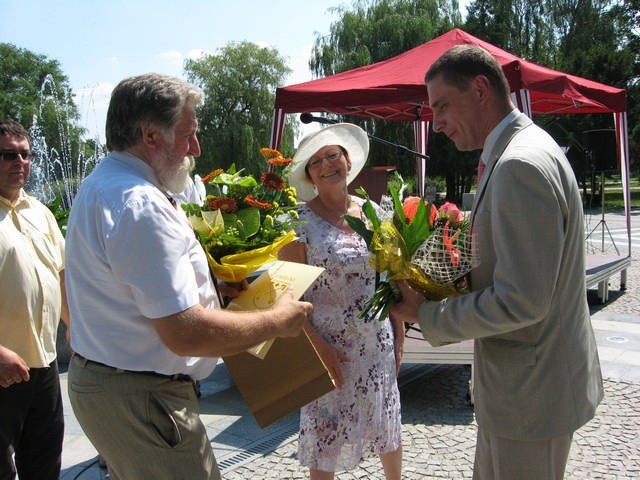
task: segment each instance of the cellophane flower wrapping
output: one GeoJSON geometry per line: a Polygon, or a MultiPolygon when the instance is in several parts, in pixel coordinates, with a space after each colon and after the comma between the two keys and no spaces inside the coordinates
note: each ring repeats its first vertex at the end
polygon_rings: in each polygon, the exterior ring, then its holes
{"type": "Polygon", "coordinates": [[[403,190],[390,185],[389,189],[390,195],[382,197],[378,213],[373,207],[366,191],[361,189],[357,192],[365,197],[364,211],[368,224],[357,218],[344,216],[351,228],[363,237],[371,254],[370,261],[373,268],[380,273],[380,281],[374,295],[360,313],[361,319],[370,314],[384,320],[393,305],[402,299],[395,281],[404,280],[430,300],[438,300],[468,292],[469,287],[465,277],[478,263],[478,256],[468,231],[469,222],[455,204],[447,202],[437,209],[433,203],[416,196],[402,197],[403,190]]]}
{"type": "Polygon", "coordinates": [[[210,267],[216,278],[228,283],[239,283],[263,265],[277,260],[277,253],[282,247],[296,238],[293,228],[299,222],[296,209],[297,205],[295,189],[287,184],[282,172],[291,162],[291,158],[286,158],[277,150],[264,148],[259,151],[264,160],[264,170],[259,179],[236,170],[233,164],[228,170],[218,169],[203,177],[207,195],[203,205],[187,204],[181,205],[207,255],[210,267]]]}

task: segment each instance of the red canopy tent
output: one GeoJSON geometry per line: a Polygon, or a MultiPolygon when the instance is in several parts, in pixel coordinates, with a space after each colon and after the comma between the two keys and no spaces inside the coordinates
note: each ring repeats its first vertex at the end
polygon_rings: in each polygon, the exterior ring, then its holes
{"type": "Polygon", "coordinates": [[[426,154],[428,123],[432,116],[428,102],[424,76],[429,67],[444,51],[457,44],[472,44],[485,48],[499,61],[509,81],[514,101],[519,109],[531,117],[538,114],[613,113],[615,123],[617,151],[621,173],[628,232],[630,227],[629,163],[625,90],[613,87],[541,66],[518,57],[459,29],[453,29],[443,35],[390,59],[316,80],[278,88],[276,94],[271,143],[272,148],[279,147],[286,114],[305,112],[324,112],[353,115],[377,119],[413,122],[416,135],[416,150],[426,154]]]}

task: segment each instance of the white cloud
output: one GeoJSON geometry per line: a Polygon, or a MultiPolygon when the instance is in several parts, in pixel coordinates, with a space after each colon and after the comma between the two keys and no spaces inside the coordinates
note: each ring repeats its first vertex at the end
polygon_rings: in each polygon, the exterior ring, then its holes
{"type": "Polygon", "coordinates": [[[175,66],[181,67],[183,62],[183,57],[182,53],[176,50],[171,50],[162,52],[161,57],[166,60],[171,64],[175,66]]]}
{"type": "Polygon", "coordinates": [[[210,53],[206,51],[201,49],[193,49],[188,52],[186,57],[192,60],[196,60],[210,53]]]}

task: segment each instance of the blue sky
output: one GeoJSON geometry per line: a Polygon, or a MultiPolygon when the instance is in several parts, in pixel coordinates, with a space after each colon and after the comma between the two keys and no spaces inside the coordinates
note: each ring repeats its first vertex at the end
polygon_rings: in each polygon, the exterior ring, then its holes
{"type": "MultiPolygon", "coordinates": [[[[6,42],[58,61],[69,80],[82,116],[82,125],[89,130],[91,138],[97,135],[104,141],[104,121],[111,89],[124,77],[152,71],[183,77],[183,63],[186,58],[197,58],[202,52],[213,53],[230,42],[250,41],[260,45],[276,48],[293,71],[285,83],[290,84],[311,80],[308,61],[316,32],[325,35],[338,16],[328,10],[332,7],[352,4],[341,0],[58,0],[0,0],[0,42],[6,42]]],[[[465,6],[469,1],[460,1],[465,6]]]]}

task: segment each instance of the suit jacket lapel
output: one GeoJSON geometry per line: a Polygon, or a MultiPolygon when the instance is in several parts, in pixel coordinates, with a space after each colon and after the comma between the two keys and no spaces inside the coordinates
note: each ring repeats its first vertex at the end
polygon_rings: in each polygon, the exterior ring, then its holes
{"type": "Polygon", "coordinates": [[[504,151],[513,138],[519,131],[533,123],[531,119],[524,114],[521,113],[516,119],[507,126],[498,138],[492,151],[483,153],[486,162],[486,166],[475,196],[471,212],[471,224],[472,226],[475,213],[484,195],[489,179],[493,171],[504,151]]]}

